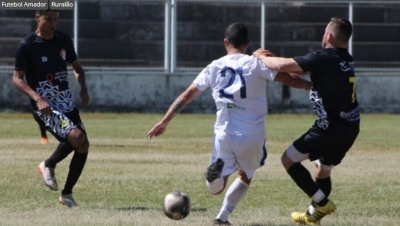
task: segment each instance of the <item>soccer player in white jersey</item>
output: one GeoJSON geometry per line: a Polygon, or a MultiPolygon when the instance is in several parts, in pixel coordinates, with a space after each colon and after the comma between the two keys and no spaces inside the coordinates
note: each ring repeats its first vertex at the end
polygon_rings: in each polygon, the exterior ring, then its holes
{"type": "Polygon", "coordinates": [[[149,139],[164,133],[168,124],[172,119],[179,112],[197,96],[200,92],[210,88],[215,102],[217,111],[214,129],[213,145],[211,163],[206,172],[206,182],[209,192],[215,195],[223,191],[230,175],[237,171],[239,176],[230,186],[225,195],[221,210],[212,224],[217,225],[230,225],[228,217],[248,191],[251,180],[254,176],[255,170],[263,166],[267,156],[267,152],[265,147],[266,135],[264,120],[268,110],[267,98],[266,94],[267,80],[280,82],[292,87],[309,90],[312,86],[311,82],[298,77],[293,77],[286,73],[277,72],[268,68],[255,57],[247,55],[246,51],[249,44],[248,31],[245,25],[240,23],[235,23],[228,26],[225,32],[224,44],[228,55],[216,60],[203,69],[193,82],[173,103],[162,119],[146,134],[149,139]]]}

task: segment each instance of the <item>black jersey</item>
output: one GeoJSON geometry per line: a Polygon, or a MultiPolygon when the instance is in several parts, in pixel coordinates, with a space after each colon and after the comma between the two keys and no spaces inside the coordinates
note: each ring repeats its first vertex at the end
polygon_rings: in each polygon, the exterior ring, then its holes
{"type": "Polygon", "coordinates": [[[304,71],[309,71],[311,80],[313,84],[313,88],[310,92],[310,99],[314,107],[315,113],[319,118],[316,123],[319,128],[327,130],[330,123],[358,123],[360,120],[359,107],[356,95],[354,66],[353,57],[348,53],[347,49],[337,48],[329,48],[315,51],[303,56],[293,58],[304,71]]]}
{"type": "MultiPolygon", "coordinates": [[[[34,32],[31,33],[21,41],[17,50],[15,66],[15,70],[21,70],[25,71],[27,84],[41,96],[48,101],[49,105],[55,110],[63,112],[71,112],[75,107],[71,90],[68,83],[67,70],[66,62],[70,63],[74,62],[77,58],[75,50],[73,46],[71,38],[67,35],[56,30],[53,38],[49,40],[42,39],[34,32]]],[[[31,102],[32,107],[36,110],[38,108],[33,100],[31,102]]]]}

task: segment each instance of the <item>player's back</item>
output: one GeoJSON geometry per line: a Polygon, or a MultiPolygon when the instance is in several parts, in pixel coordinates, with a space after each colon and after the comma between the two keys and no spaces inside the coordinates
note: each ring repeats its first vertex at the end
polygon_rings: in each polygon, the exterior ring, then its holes
{"type": "Polygon", "coordinates": [[[265,129],[264,119],[268,111],[266,92],[266,79],[273,80],[276,72],[272,71],[254,57],[243,54],[230,54],[212,62],[199,76],[204,73],[210,88],[212,89],[212,94],[216,104],[217,112],[217,117],[214,130],[230,134],[251,134],[265,129]]]}

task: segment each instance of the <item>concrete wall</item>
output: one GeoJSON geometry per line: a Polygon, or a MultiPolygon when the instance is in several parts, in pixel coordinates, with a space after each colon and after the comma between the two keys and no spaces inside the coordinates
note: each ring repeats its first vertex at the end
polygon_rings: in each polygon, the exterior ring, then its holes
{"type": "MultiPolygon", "coordinates": [[[[90,107],[86,108],[87,111],[103,111],[126,112],[133,111],[137,112],[164,113],[173,101],[192,81],[196,75],[140,75],[118,74],[116,75],[87,71],[87,84],[91,101],[90,107]]],[[[396,73],[388,74],[369,73],[367,74],[359,73],[357,81],[357,94],[361,107],[364,112],[377,112],[400,113],[400,77],[396,73]]],[[[293,112],[304,113],[312,113],[312,108],[308,99],[308,92],[301,90],[289,89],[289,94],[280,83],[268,82],[268,99],[271,113],[293,112]]],[[[29,110],[29,99],[15,88],[12,83],[12,71],[0,72],[0,111],[24,111],[29,110]]],[[[186,112],[215,113],[214,103],[210,94],[210,90],[206,90],[191,103],[184,111],[186,112]]],[[[73,90],[76,103],[79,103],[79,85],[70,72],[70,83],[73,90]]]]}

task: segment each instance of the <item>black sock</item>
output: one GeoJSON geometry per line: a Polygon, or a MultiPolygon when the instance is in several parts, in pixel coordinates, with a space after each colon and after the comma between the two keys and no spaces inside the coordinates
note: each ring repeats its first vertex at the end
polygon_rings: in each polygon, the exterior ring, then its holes
{"type": "Polygon", "coordinates": [[[60,143],[54,152],[45,162],[45,166],[48,167],[55,168],[57,163],[58,163],[68,156],[74,149],[69,143],[65,142],[60,142],[60,143]]]}
{"type": "Polygon", "coordinates": [[[332,186],[331,179],[332,178],[328,177],[323,179],[318,179],[317,177],[316,182],[319,187],[324,193],[326,197],[330,197],[329,196],[331,192],[332,186]]]}
{"type": "Polygon", "coordinates": [[[320,189],[314,181],[310,173],[304,166],[299,163],[296,163],[290,167],[287,171],[288,173],[298,186],[300,188],[310,197],[311,197],[320,189]]]}
{"type": "Polygon", "coordinates": [[[319,202],[315,204],[317,204],[317,205],[321,206],[325,206],[328,202],[328,198],[326,197],[324,198],[319,202]]]}
{"type": "MultiPolygon", "coordinates": [[[[332,186],[330,177],[326,177],[328,178],[320,179],[317,178],[316,181],[317,184],[324,194],[325,194],[326,198],[322,200],[322,204],[321,202],[318,204],[323,206],[326,205],[327,201],[328,201],[327,196],[328,198],[331,192],[332,186]]],[[[311,204],[311,205],[315,207],[316,205],[316,204],[313,200],[311,204]]],[[[307,215],[310,215],[310,213],[307,209],[307,215]]]]}
{"type": "Polygon", "coordinates": [[[44,125],[39,125],[41,134],[41,137],[47,137],[46,133],[46,129],[44,125]]]}
{"type": "Polygon", "coordinates": [[[77,182],[83,170],[88,154],[89,153],[80,153],[76,151],[75,152],[71,160],[69,168],[69,171],[65,185],[64,190],[62,190],[62,195],[71,194],[73,188],[77,182]]]}

